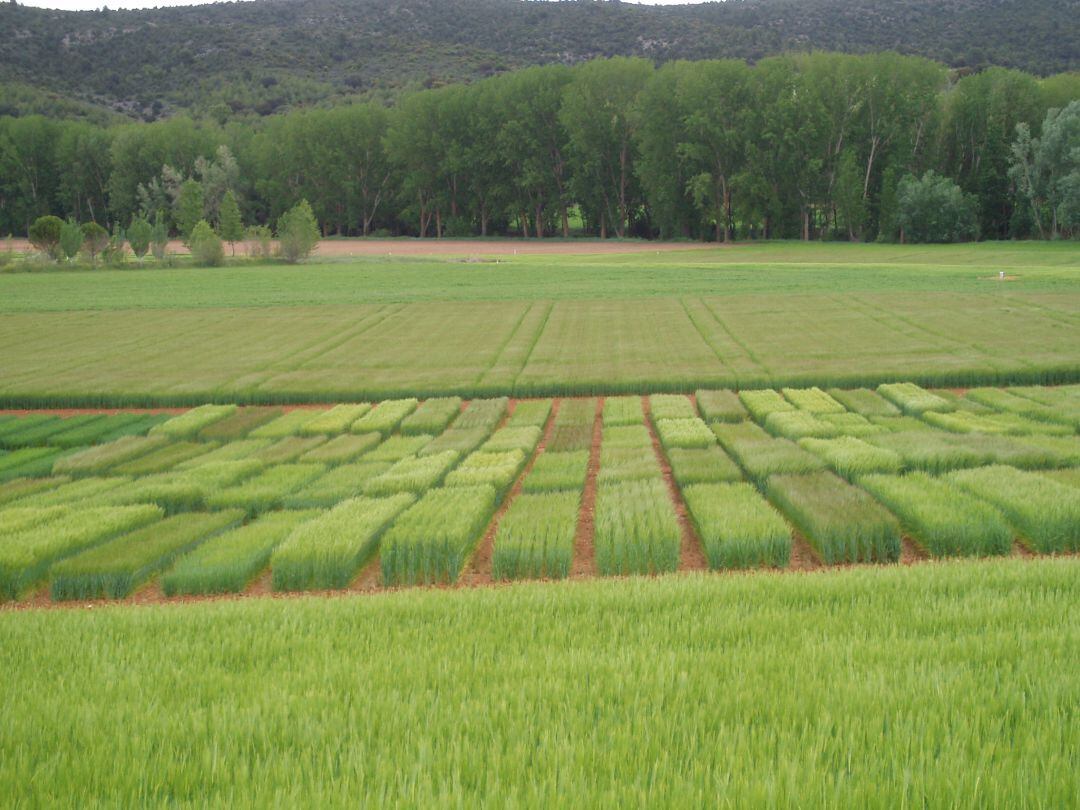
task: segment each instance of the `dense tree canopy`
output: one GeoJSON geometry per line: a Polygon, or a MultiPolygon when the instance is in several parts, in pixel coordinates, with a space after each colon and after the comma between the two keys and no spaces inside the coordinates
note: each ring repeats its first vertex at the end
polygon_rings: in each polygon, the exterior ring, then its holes
{"type": "Polygon", "coordinates": [[[391,106],[363,103],[266,117],[257,124],[179,117],[153,123],[107,126],[30,117],[0,117],[0,233],[22,234],[42,214],[105,223],[161,222],[173,233],[188,234],[200,220],[235,235],[240,225],[271,224],[305,198],[324,233],[359,235],[386,233],[431,236],[516,233],[529,236],[569,235],[573,220],[585,234],[699,239],[770,238],[897,239],[900,235],[898,193],[902,180],[935,171],[973,199],[982,238],[1075,235],[1077,115],[1070,103],[1080,98],[1080,73],[1038,79],[1015,70],[994,69],[957,78],[935,61],[890,53],[856,56],[820,53],[764,59],[752,66],[737,60],[671,62],[658,69],[644,59],[613,58],[579,65],[529,68],[468,85],[455,85],[407,94],[391,106]]]}

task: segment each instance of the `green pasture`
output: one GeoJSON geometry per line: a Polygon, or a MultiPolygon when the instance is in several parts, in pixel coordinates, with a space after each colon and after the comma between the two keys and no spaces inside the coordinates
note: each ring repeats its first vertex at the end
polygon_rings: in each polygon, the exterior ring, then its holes
{"type": "Polygon", "coordinates": [[[855,386],[902,380],[941,385],[1063,382],[1080,379],[1080,258],[1074,244],[993,244],[918,246],[781,243],[654,253],[589,256],[522,256],[472,263],[455,258],[338,260],[293,267],[275,265],[222,268],[0,274],[0,400],[9,404],[263,402],[358,400],[411,395],[580,394],[791,385],[855,386]],[[1014,280],[995,280],[1001,269],[1014,280]]]}
{"type": "Polygon", "coordinates": [[[862,568],[799,576],[732,575],[575,582],[460,591],[411,591],[361,598],[317,598],[1,613],[0,632],[7,659],[0,677],[0,791],[17,805],[103,807],[167,806],[448,807],[1069,807],[1080,793],[1080,727],[1076,714],[1080,680],[1080,564],[1075,558],[940,563],[913,567],[862,568]]]}

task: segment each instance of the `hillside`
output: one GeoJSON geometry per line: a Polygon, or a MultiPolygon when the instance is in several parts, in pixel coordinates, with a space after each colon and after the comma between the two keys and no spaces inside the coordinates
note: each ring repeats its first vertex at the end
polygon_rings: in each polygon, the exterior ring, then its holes
{"type": "Polygon", "coordinates": [[[267,114],[295,105],[478,78],[525,65],[558,62],[572,63],[599,56],[636,55],[657,60],[735,57],[753,60],[791,50],[832,50],[856,53],[889,49],[931,57],[959,69],[998,64],[1044,74],[1080,68],[1080,2],[1076,0],[763,0],[660,7],[588,2],[521,2],[517,0],[264,0],[191,7],[129,11],[63,12],[0,4],[0,80],[33,86],[39,92],[0,93],[0,112],[20,113],[47,108],[57,96],[108,109],[151,120],[184,107],[223,118],[236,114],[267,114]]]}

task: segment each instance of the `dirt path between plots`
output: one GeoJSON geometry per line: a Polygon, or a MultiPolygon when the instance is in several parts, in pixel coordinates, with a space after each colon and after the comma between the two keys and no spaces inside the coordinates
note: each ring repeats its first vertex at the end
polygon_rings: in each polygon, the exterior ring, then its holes
{"type": "Polygon", "coordinates": [[[645,418],[645,423],[651,439],[652,445],[674,508],[679,526],[681,542],[678,571],[703,571],[708,569],[708,562],[703,549],[703,544],[689,515],[686,504],[674,479],[673,471],[661,445],[652,419],[650,398],[646,395],[642,397],[642,406],[645,418]]]}
{"type": "Polygon", "coordinates": [[[578,522],[575,535],[570,578],[587,578],[596,576],[594,540],[595,530],[595,507],[600,460],[602,433],[602,417],[605,397],[597,397],[597,405],[589,454],[585,485],[582,496],[578,522]]]}
{"type": "MultiPolygon", "coordinates": [[[[394,238],[390,239],[358,238],[334,238],[321,241],[316,249],[315,258],[369,257],[382,256],[460,256],[567,255],[592,255],[682,251],[724,247],[715,243],[626,241],[587,239],[576,240],[496,239],[491,240],[394,238]]],[[[26,239],[12,239],[10,245],[12,250],[23,253],[33,250],[26,239]]],[[[190,252],[181,242],[174,240],[169,243],[168,251],[182,256],[190,252]]],[[[242,243],[237,243],[237,257],[247,255],[242,243]]]]}

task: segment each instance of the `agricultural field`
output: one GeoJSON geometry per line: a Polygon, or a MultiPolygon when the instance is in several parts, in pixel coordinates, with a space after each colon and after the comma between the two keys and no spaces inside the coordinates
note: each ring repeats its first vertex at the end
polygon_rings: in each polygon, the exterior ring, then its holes
{"type": "Polygon", "coordinates": [[[105,406],[333,402],[420,397],[559,396],[714,389],[837,386],[849,388],[895,382],[962,386],[1080,382],[1080,256],[1072,244],[982,244],[955,246],[764,244],[622,254],[485,257],[483,241],[476,243],[477,262],[454,257],[340,259],[291,268],[277,266],[0,275],[0,403],[16,406],[105,406]]]}
{"type": "Polygon", "coordinates": [[[408,398],[297,408],[207,405],[172,413],[0,414],[0,595],[14,605],[106,598],[157,601],[176,595],[382,589],[407,586],[711,570],[814,568],[853,563],[887,564],[962,556],[1056,555],[1080,552],[1080,492],[1073,477],[1080,466],[1080,385],[953,390],[889,383],[874,389],[783,388],[595,398],[509,399],[408,398]]]}

